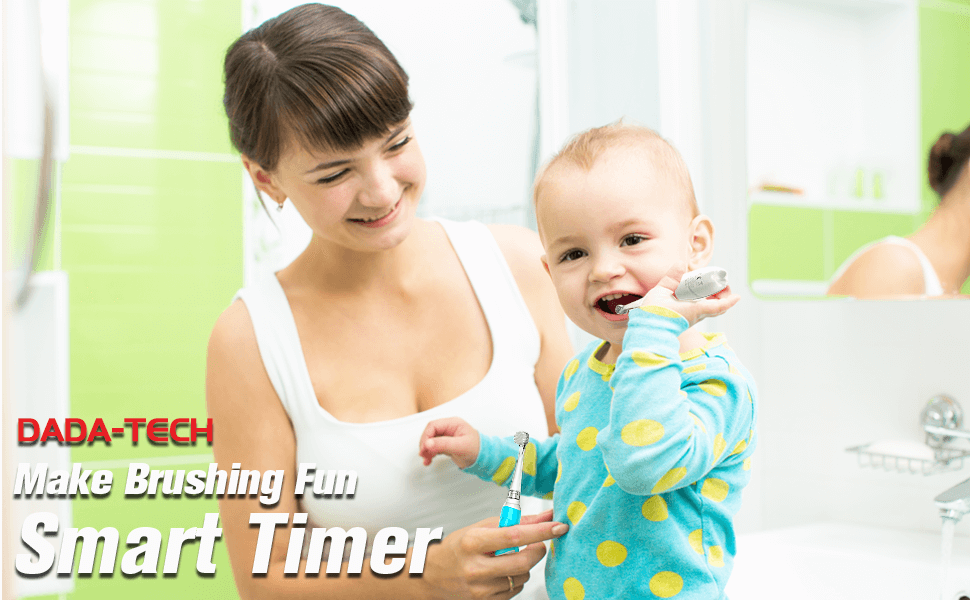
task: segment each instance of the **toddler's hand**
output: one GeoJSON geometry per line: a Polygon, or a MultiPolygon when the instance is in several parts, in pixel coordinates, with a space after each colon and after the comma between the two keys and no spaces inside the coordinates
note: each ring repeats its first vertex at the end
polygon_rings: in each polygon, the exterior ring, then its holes
{"type": "Polygon", "coordinates": [[[478,456],[480,445],[479,432],[465,421],[456,417],[434,420],[429,423],[421,436],[419,443],[419,454],[424,460],[424,466],[430,465],[433,457],[439,454],[444,454],[450,457],[457,466],[463,469],[475,463],[478,456]]]}
{"type": "Polygon", "coordinates": [[[691,327],[705,318],[718,316],[723,314],[737,303],[740,298],[737,294],[733,294],[729,285],[716,294],[700,300],[692,301],[682,301],[677,299],[674,294],[686,270],[683,265],[674,265],[654,288],[650,290],[643,299],[641,306],[654,305],[664,307],[675,311],[685,317],[691,327]]]}

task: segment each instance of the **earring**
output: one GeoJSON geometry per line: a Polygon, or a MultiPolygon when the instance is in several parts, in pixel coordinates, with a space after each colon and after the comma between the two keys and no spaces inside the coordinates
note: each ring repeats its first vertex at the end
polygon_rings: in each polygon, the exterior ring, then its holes
{"type": "Polygon", "coordinates": [[[278,212],[282,212],[284,205],[285,199],[283,202],[279,202],[277,206],[277,210],[278,212]]]}

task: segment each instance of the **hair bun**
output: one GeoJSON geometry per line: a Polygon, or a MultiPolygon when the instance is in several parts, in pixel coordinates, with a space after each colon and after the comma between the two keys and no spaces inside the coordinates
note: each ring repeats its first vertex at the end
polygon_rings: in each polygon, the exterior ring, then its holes
{"type": "Polygon", "coordinates": [[[958,135],[948,132],[941,135],[930,150],[928,164],[928,178],[930,186],[942,197],[955,182],[963,165],[970,157],[970,127],[958,135]]]}

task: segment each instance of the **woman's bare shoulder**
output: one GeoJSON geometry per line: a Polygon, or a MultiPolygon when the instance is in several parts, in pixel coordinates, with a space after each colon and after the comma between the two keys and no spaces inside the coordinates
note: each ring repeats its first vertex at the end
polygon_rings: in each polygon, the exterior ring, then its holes
{"type": "Polygon", "coordinates": [[[912,249],[904,245],[891,243],[880,243],[865,251],[853,261],[839,278],[832,283],[828,291],[829,295],[846,295],[862,298],[886,298],[905,295],[919,295],[925,292],[922,264],[912,249]]]}
{"type": "Polygon", "coordinates": [[[529,229],[520,226],[505,224],[490,224],[488,227],[502,252],[520,287],[525,283],[532,283],[536,279],[546,279],[540,259],[544,252],[537,234],[529,229]]]}
{"type": "Polygon", "coordinates": [[[207,379],[210,392],[216,391],[213,387],[224,393],[209,394],[209,398],[223,398],[228,400],[244,390],[266,392],[272,395],[272,388],[265,371],[259,351],[255,333],[250,316],[245,304],[241,299],[236,299],[217,319],[209,339],[207,354],[207,379]]]}

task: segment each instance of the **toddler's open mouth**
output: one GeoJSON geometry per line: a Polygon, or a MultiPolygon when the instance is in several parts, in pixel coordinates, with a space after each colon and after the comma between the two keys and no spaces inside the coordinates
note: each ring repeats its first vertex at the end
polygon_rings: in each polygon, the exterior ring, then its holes
{"type": "Polygon", "coordinates": [[[617,294],[609,294],[598,299],[596,303],[596,308],[614,318],[620,316],[616,314],[616,307],[630,303],[640,299],[642,296],[634,294],[615,293],[617,294]]]}

